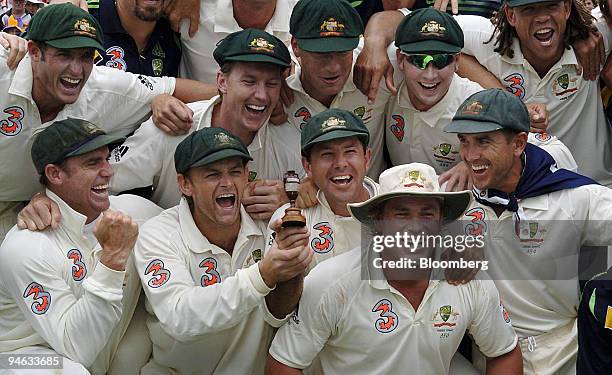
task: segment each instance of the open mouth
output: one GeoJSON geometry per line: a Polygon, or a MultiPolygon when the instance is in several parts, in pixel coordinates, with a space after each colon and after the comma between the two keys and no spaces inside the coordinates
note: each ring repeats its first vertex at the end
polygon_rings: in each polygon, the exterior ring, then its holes
{"type": "Polygon", "coordinates": [[[347,185],[351,183],[353,179],[353,177],[349,175],[339,175],[341,176],[337,176],[330,178],[331,182],[337,185],[347,185]]]}
{"type": "Polygon", "coordinates": [[[551,28],[544,28],[539,30],[534,33],[534,37],[542,44],[546,46],[550,45],[552,43],[552,39],[554,34],[554,30],[551,28]]]}
{"type": "Polygon", "coordinates": [[[103,197],[108,197],[108,184],[103,184],[105,185],[96,185],[91,188],[92,191],[95,195],[103,197]]]}
{"type": "Polygon", "coordinates": [[[76,79],[65,77],[61,78],[60,79],[60,83],[65,87],[71,90],[72,90],[76,89],[79,85],[81,81],[81,79],[76,79]]]}
{"type": "Polygon", "coordinates": [[[231,208],[235,205],[236,198],[235,194],[230,193],[228,194],[222,194],[218,196],[215,200],[217,204],[221,207],[225,209],[231,208]]]}
{"type": "Polygon", "coordinates": [[[267,107],[267,106],[262,105],[246,104],[245,107],[246,108],[248,112],[255,114],[263,114],[267,107]]]}
{"type": "Polygon", "coordinates": [[[332,85],[330,84],[334,84],[340,79],[340,75],[335,75],[337,76],[326,77],[322,77],[322,80],[327,84],[332,85]]]}
{"type": "Polygon", "coordinates": [[[472,165],[471,167],[474,174],[477,175],[482,175],[488,170],[489,166],[487,165],[472,165]]]}
{"type": "Polygon", "coordinates": [[[436,89],[439,85],[439,83],[427,83],[419,82],[419,84],[424,90],[428,90],[432,91],[436,89]]]}

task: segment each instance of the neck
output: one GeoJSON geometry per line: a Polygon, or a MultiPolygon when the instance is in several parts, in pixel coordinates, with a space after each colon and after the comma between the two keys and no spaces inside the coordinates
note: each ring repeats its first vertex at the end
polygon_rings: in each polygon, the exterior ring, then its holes
{"type": "Polygon", "coordinates": [[[233,10],[233,15],[239,26],[244,29],[249,28],[264,30],[274,14],[276,6],[276,1],[232,0],[233,10]]]}
{"type": "Polygon", "coordinates": [[[145,48],[149,38],[155,27],[157,21],[144,21],[135,16],[133,11],[127,1],[117,0],[116,5],[118,15],[122,26],[134,40],[136,43],[139,51],[141,51],[145,48]]]}
{"type": "Polygon", "coordinates": [[[58,113],[64,108],[65,104],[63,103],[57,103],[49,102],[46,98],[50,97],[44,91],[41,84],[37,84],[36,85],[34,81],[32,89],[32,98],[36,104],[41,119],[41,123],[45,123],[52,120],[57,117],[58,113]]]}
{"type": "Polygon", "coordinates": [[[257,133],[258,132],[252,132],[242,127],[239,120],[231,109],[226,106],[224,106],[222,102],[214,105],[212,119],[212,124],[217,127],[223,128],[239,138],[247,146],[251,144],[257,133]]]}
{"type": "Polygon", "coordinates": [[[350,203],[358,203],[363,202],[369,199],[369,194],[366,188],[362,185],[357,196],[353,199],[348,202],[337,202],[328,201],[329,206],[333,213],[336,215],[344,217],[351,217],[347,204],[350,203]]]}
{"type": "Polygon", "coordinates": [[[240,218],[230,225],[220,225],[210,221],[203,215],[199,215],[195,214],[194,219],[196,225],[204,237],[206,237],[209,242],[221,248],[231,255],[240,230],[241,224],[240,218]]]}
{"type": "Polygon", "coordinates": [[[497,189],[508,194],[515,192],[518,186],[524,167],[523,162],[520,156],[515,160],[511,169],[501,185],[495,189],[497,189]]]}
{"type": "Polygon", "coordinates": [[[543,78],[550,70],[561,58],[564,52],[564,47],[562,43],[554,58],[543,60],[541,56],[533,55],[529,51],[523,52],[523,57],[527,60],[537,73],[540,78],[543,78]]]}

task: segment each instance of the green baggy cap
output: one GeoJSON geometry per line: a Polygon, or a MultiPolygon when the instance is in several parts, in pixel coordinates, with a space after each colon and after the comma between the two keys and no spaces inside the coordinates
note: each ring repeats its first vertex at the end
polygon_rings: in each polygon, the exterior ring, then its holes
{"type": "Polygon", "coordinates": [[[301,147],[302,155],[306,154],[307,150],[317,143],[343,138],[356,136],[367,147],[369,140],[369,131],[361,119],[352,112],[340,109],[329,109],[318,114],[312,117],[303,127],[301,135],[301,147]]]}

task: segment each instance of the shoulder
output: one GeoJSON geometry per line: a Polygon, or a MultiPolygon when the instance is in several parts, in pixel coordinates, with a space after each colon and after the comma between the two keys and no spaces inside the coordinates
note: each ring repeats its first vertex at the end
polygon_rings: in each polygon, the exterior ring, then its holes
{"type": "Polygon", "coordinates": [[[324,261],[316,265],[305,278],[304,283],[304,288],[313,291],[317,291],[322,294],[338,289],[344,290],[348,287],[359,285],[361,280],[361,248],[356,248],[352,250],[324,261]]]}
{"type": "Polygon", "coordinates": [[[168,237],[170,233],[180,229],[179,210],[179,204],[163,211],[145,222],[141,228],[141,236],[153,236],[163,238],[168,237]]]}
{"type": "Polygon", "coordinates": [[[464,78],[456,74],[455,74],[453,79],[456,80],[457,90],[456,94],[464,100],[470,95],[483,90],[483,87],[479,84],[466,78],[464,78]]]}
{"type": "Polygon", "coordinates": [[[15,225],[7,234],[5,239],[0,247],[0,267],[6,271],[23,264],[31,264],[32,261],[36,262],[43,261],[47,262],[55,258],[53,249],[55,245],[51,237],[54,231],[50,229],[43,231],[20,230],[15,225]]]}
{"type": "Polygon", "coordinates": [[[158,215],[162,212],[161,208],[152,202],[142,197],[130,194],[123,194],[116,196],[111,196],[110,198],[111,208],[125,213],[131,216],[136,223],[140,225],[152,218],[158,215]]]}

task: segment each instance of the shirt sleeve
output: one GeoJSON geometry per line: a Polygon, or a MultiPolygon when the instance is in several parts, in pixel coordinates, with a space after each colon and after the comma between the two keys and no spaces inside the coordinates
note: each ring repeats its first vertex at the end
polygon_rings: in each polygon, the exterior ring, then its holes
{"type": "Polygon", "coordinates": [[[472,287],[473,288],[474,308],[473,318],[469,325],[468,330],[483,354],[488,357],[498,357],[511,351],[517,346],[518,338],[512,327],[510,318],[501,300],[498,292],[494,284],[491,280],[474,280],[472,287]]]}
{"type": "Polygon", "coordinates": [[[558,168],[561,168],[576,172],[578,168],[574,158],[571,152],[563,142],[556,137],[549,134],[542,135],[542,133],[529,133],[528,142],[541,148],[550,154],[556,162],[558,168]]]}
{"type": "Polygon", "coordinates": [[[337,326],[338,318],[341,314],[338,310],[337,298],[333,296],[334,289],[329,289],[330,281],[321,270],[321,266],[312,270],[305,279],[303,292],[298,306],[288,321],[277,331],[269,351],[270,355],[278,361],[292,368],[303,369],[309,366],[334,333],[337,326]]]}
{"type": "Polygon", "coordinates": [[[612,245],[612,189],[601,185],[586,185],[573,190],[573,194],[577,194],[573,209],[581,211],[585,209],[589,209],[586,215],[580,214],[572,217],[583,218],[581,222],[583,226],[581,231],[583,239],[583,244],[589,246],[608,246],[612,245]]]}
{"type": "Polygon", "coordinates": [[[168,237],[176,238],[176,235],[169,235],[165,229],[156,226],[154,222],[148,222],[143,227],[135,248],[135,263],[151,308],[167,334],[180,341],[188,341],[196,339],[200,335],[222,331],[242,322],[251,311],[259,306],[271,289],[267,287],[260,274],[258,262],[247,268],[238,270],[235,274],[218,283],[204,287],[195,284],[184,255],[179,252],[178,246],[168,241],[168,237]]]}
{"type": "Polygon", "coordinates": [[[126,272],[114,271],[99,262],[82,283],[83,292],[79,297],[65,280],[64,275],[71,271],[66,269],[66,263],[54,247],[53,243],[41,235],[21,231],[25,234],[14,235],[6,240],[0,251],[0,269],[8,291],[27,320],[38,334],[58,353],[87,366],[91,365],[106,344],[115,326],[119,322],[122,310],[123,283],[126,272]]]}
{"type": "Polygon", "coordinates": [[[112,152],[110,156],[110,162],[115,173],[111,180],[111,192],[118,193],[137,188],[155,185],[155,182],[161,174],[164,161],[169,157],[173,157],[175,151],[167,149],[166,143],[172,141],[171,136],[167,135],[160,130],[153,124],[152,120],[148,120],[138,128],[134,134],[126,139],[121,145],[116,147],[112,152]]]}
{"type": "Polygon", "coordinates": [[[489,43],[485,44],[491,38],[494,28],[490,20],[480,16],[468,15],[453,16],[462,29],[464,36],[464,47],[461,52],[475,57],[481,64],[489,58],[499,56],[499,54],[493,52],[495,39],[491,40],[489,43]]]}
{"type": "Polygon", "coordinates": [[[94,66],[93,70],[88,82],[90,89],[88,101],[95,103],[104,103],[104,106],[92,105],[91,108],[98,108],[98,113],[91,114],[97,124],[109,133],[124,135],[130,134],[151,115],[151,101],[157,96],[163,94],[173,94],[177,80],[172,77],[152,77],[135,74],[104,66],[94,66]]]}

